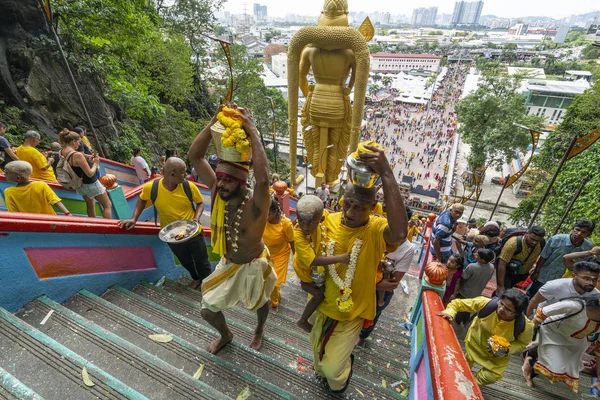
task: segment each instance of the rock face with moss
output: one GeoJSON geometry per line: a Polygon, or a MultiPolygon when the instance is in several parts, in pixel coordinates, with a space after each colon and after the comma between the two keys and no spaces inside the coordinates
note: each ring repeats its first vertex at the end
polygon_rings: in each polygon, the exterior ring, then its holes
{"type": "MultiPolygon", "coordinates": [[[[56,44],[51,39],[43,15],[36,0],[25,0],[17,2],[9,0],[0,0],[0,33],[0,98],[4,103],[1,107],[16,107],[22,111],[20,116],[25,124],[33,127],[53,140],[57,139],[57,133],[64,127],[71,127],[77,124],[87,125],[84,112],[78,100],[64,63],[60,57],[56,44]]],[[[98,77],[93,74],[75,71],[75,76],[92,121],[101,141],[105,143],[119,137],[114,121],[117,115],[115,108],[106,102],[98,77]]],[[[22,132],[11,132],[18,135],[22,132]]]]}

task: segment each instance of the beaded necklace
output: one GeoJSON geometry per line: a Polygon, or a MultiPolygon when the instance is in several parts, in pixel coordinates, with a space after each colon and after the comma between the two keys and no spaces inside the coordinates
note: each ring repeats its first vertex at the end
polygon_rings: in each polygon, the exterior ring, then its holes
{"type": "Polygon", "coordinates": [[[250,197],[250,193],[247,193],[244,199],[241,203],[237,209],[233,222],[233,227],[232,227],[230,223],[229,212],[229,202],[226,202],[224,215],[225,219],[225,228],[226,240],[231,243],[232,248],[234,253],[238,252],[239,228],[241,217],[245,204],[250,197]],[[233,228],[233,237],[232,239],[231,230],[233,228]]]}

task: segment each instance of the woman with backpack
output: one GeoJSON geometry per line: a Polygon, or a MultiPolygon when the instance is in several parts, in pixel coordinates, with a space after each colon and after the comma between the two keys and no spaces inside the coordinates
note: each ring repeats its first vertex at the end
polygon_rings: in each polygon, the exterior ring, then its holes
{"type": "MultiPolygon", "coordinates": [[[[589,346],[588,336],[600,332],[600,295],[595,294],[576,298],[569,298],[538,309],[533,321],[534,325],[538,330],[538,344],[524,353],[523,374],[529,386],[534,386],[533,378],[539,374],[549,379],[552,383],[563,382],[574,392],[578,392],[579,384],[579,372],[582,368],[580,358],[589,346]]],[[[597,360],[600,353],[600,346],[596,341],[595,353],[597,360]]],[[[600,382],[596,382],[592,387],[600,390],[600,382]]]]}
{"type": "Polygon", "coordinates": [[[99,158],[96,152],[91,162],[86,159],[83,153],[77,151],[81,143],[81,136],[77,133],[64,129],[59,135],[59,142],[63,148],[60,153],[61,159],[57,168],[58,180],[64,187],[75,189],[77,193],[83,197],[87,206],[87,216],[95,219],[96,215],[95,202],[98,201],[102,207],[103,211],[103,217],[108,219],[112,218],[112,204],[104,187],[99,181],[99,158]]]}
{"type": "Polygon", "coordinates": [[[501,379],[510,359],[510,355],[522,352],[525,347],[531,342],[533,335],[533,323],[526,318],[524,314],[528,305],[528,299],[524,294],[515,289],[506,289],[499,298],[490,299],[482,296],[470,299],[456,299],[449,303],[446,309],[438,315],[452,322],[458,312],[464,312],[477,313],[468,331],[465,339],[466,355],[469,365],[478,364],[483,368],[474,375],[479,386],[491,384],[501,379]],[[490,341],[500,337],[509,343],[506,353],[492,351],[490,341]]]}

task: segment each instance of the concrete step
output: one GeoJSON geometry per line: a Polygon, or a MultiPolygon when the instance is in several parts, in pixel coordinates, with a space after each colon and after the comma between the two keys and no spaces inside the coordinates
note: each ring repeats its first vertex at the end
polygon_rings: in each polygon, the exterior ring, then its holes
{"type": "Polygon", "coordinates": [[[15,400],[19,399],[28,400],[42,400],[44,399],[7,371],[0,367],[0,399],[15,400]]]}
{"type": "Polygon", "coordinates": [[[203,370],[199,379],[208,385],[222,393],[234,398],[246,387],[256,396],[262,399],[295,399],[293,395],[280,388],[269,383],[252,374],[248,373],[234,364],[227,362],[216,356],[170,332],[159,327],[87,291],[84,290],[64,303],[66,307],[124,339],[158,357],[191,376],[202,366],[203,370]],[[174,339],[168,343],[158,343],[148,337],[152,334],[166,334],[174,339]]]}
{"type": "MultiPolygon", "coordinates": [[[[47,335],[4,310],[0,308],[0,363],[6,371],[17,379],[34,393],[22,388],[13,395],[7,389],[4,394],[5,398],[35,398],[37,392],[42,398],[68,400],[105,399],[126,400],[124,399],[147,400],[147,398],[98,367],[89,360],[82,357],[47,335]],[[82,379],[82,370],[85,365],[95,386],[91,387],[85,386],[82,379]]],[[[29,308],[25,307],[24,315],[29,312],[29,308]]]]}
{"type": "Polygon", "coordinates": [[[20,318],[36,325],[47,315],[50,310],[55,310],[52,315],[40,330],[102,368],[109,371],[126,384],[150,398],[179,399],[231,399],[223,394],[150,353],[92,322],[84,318],[80,315],[44,296],[30,303],[26,308],[30,311],[26,314],[20,314],[20,318]]]}
{"type": "MultiPolygon", "coordinates": [[[[378,339],[383,340],[390,341],[398,346],[404,347],[410,352],[410,332],[404,328],[404,321],[391,317],[384,311],[380,317],[377,325],[370,338],[374,341],[378,339]]],[[[290,284],[286,284],[281,286],[282,298],[279,311],[291,318],[298,319],[303,311],[308,299],[306,294],[298,285],[290,284]]]]}
{"type": "MultiPolygon", "coordinates": [[[[408,385],[408,361],[410,357],[408,349],[397,346],[388,340],[377,343],[376,349],[371,346],[357,347],[355,351],[355,372],[364,376],[372,381],[379,382],[384,379],[389,382],[401,381],[408,385]]],[[[309,341],[309,335],[295,324],[297,320],[281,313],[282,306],[280,304],[280,312],[271,312],[267,321],[267,327],[274,336],[281,337],[287,335],[298,343],[312,361],[312,348],[309,341]]],[[[201,302],[201,293],[175,281],[166,280],[163,287],[165,291],[197,303],[201,302]]],[[[229,317],[240,319],[249,324],[254,324],[256,318],[253,313],[239,306],[225,313],[229,317]]],[[[146,283],[146,287],[153,288],[146,283]]]]}
{"type": "MultiPolygon", "coordinates": [[[[254,350],[247,346],[248,341],[240,341],[239,329],[233,328],[236,337],[232,343],[221,350],[217,356],[222,359],[237,366],[242,369],[293,393],[297,397],[308,400],[314,398],[333,400],[339,398],[328,391],[309,371],[309,366],[302,365],[297,363],[297,355],[280,348],[280,353],[275,357],[254,350]],[[304,368],[305,372],[298,370],[304,368]]],[[[189,313],[183,311],[179,313],[164,305],[155,302],[135,293],[117,286],[103,295],[104,299],[122,308],[131,312],[158,326],[165,328],[182,338],[191,342],[202,348],[207,347],[217,336],[216,332],[208,325],[190,317],[189,313]]],[[[263,342],[263,348],[273,347],[269,342],[263,342]]]]}
{"type": "MultiPolygon", "coordinates": [[[[312,370],[312,351],[308,342],[304,337],[300,337],[293,332],[287,332],[280,329],[278,335],[272,335],[275,325],[267,325],[261,353],[286,364],[295,364],[300,356],[304,362],[303,366],[307,373],[312,370]]],[[[209,327],[201,316],[199,303],[148,284],[142,284],[134,289],[134,293],[138,294],[175,312],[185,316],[204,326],[209,327]]],[[[402,398],[399,393],[389,387],[389,379],[383,378],[368,379],[356,369],[351,385],[352,393],[356,389],[355,393],[376,393],[378,398],[402,398]],[[385,379],[387,388],[383,388],[382,379],[385,379]]],[[[238,340],[244,343],[249,343],[253,332],[253,328],[256,322],[256,317],[248,311],[235,308],[225,313],[233,333],[237,337],[234,341],[238,340]]],[[[374,372],[369,371],[369,366],[362,366],[370,375],[378,372],[375,366],[370,367],[374,372]]]]}

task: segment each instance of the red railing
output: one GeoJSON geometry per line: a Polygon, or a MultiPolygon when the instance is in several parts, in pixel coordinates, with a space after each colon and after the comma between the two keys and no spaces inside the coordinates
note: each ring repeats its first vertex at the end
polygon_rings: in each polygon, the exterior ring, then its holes
{"type": "MultiPolygon", "coordinates": [[[[427,388],[411,388],[410,399],[457,400],[484,400],[483,396],[473,374],[450,322],[436,314],[445,309],[438,291],[422,286],[420,296],[415,304],[411,321],[413,323],[411,359],[411,380],[414,384],[426,381],[427,388]],[[428,379],[424,380],[422,376],[424,368],[429,369],[428,379]],[[427,352],[427,359],[423,356],[427,352]]],[[[428,238],[421,256],[420,278],[422,283],[425,268],[431,257],[431,248],[433,239],[431,231],[434,222],[428,220],[423,235],[428,238]]]]}
{"type": "Polygon", "coordinates": [[[431,290],[423,290],[422,295],[422,305],[426,340],[433,396],[434,400],[483,400],[483,396],[466,359],[450,322],[449,322],[436,314],[444,310],[441,298],[437,293],[431,290]]]}

